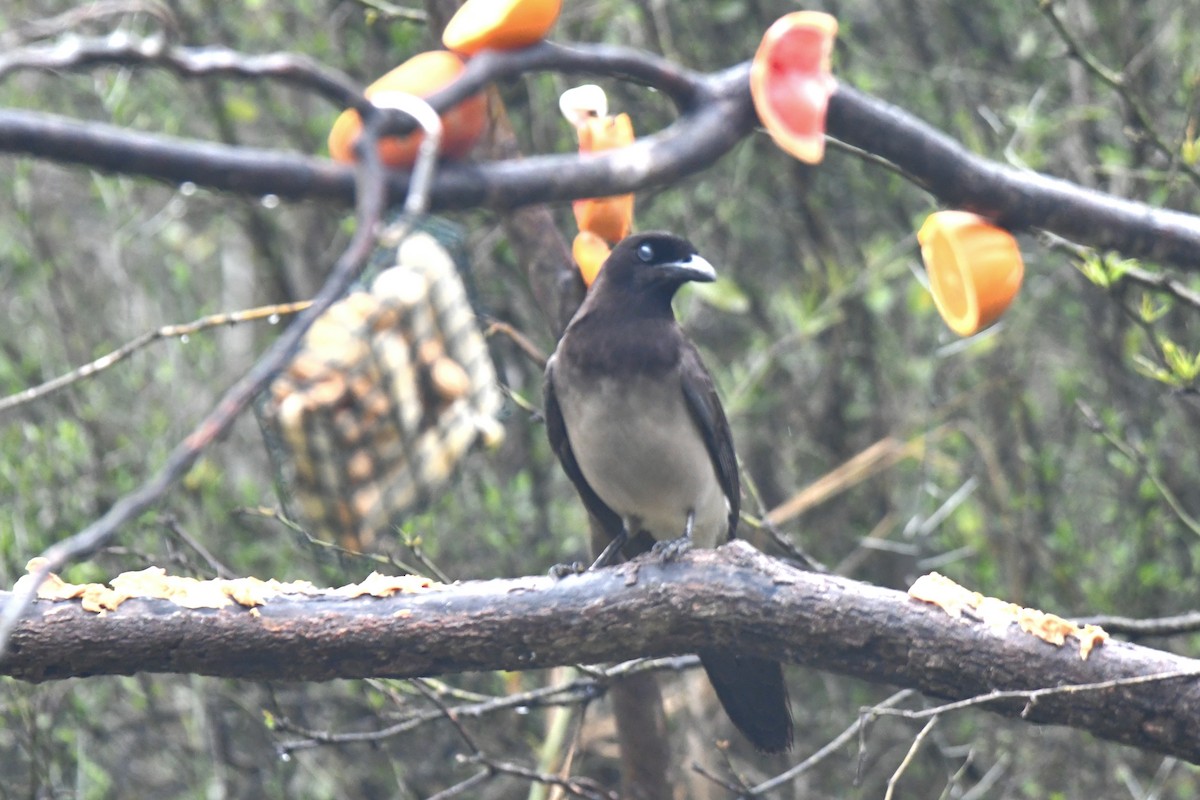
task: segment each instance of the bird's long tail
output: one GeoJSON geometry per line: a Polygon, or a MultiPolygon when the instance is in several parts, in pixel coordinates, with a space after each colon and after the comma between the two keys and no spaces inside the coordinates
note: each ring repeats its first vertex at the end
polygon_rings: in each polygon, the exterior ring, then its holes
{"type": "Polygon", "coordinates": [[[789,702],[780,663],[764,659],[733,655],[723,651],[706,650],[698,654],[721,703],[730,719],[755,747],[763,752],[776,753],[789,749],[792,744],[792,722],[789,702]]]}

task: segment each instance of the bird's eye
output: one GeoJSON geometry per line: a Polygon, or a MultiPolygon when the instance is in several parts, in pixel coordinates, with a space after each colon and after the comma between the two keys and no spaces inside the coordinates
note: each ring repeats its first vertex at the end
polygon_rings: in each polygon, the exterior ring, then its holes
{"type": "Polygon", "coordinates": [[[638,248],[637,253],[638,258],[643,262],[648,263],[652,261],[654,257],[654,251],[652,245],[645,243],[638,248]]]}

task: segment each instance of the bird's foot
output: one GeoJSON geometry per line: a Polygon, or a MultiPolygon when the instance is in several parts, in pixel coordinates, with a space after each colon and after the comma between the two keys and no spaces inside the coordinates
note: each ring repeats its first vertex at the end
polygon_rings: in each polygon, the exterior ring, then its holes
{"type": "Polygon", "coordinates": [[[656,542],[651,551],[656,557],[661,558],[664,562],[669,563],[674,561],[692,549],[693,543],[690,536],[686,535],[673,539],[660,541],[656,542]]]}
{"type": "Polygon", "coordinates": [[[556,579],[561,579],[573,575],[581,574],[587,570],[583,563],[576,561],[577,562],[555,564],[548,571],[548,575],[556,579]]]}
{"type": "Polygon", "coordinates": [[[660,541],[653,546],[652,552],[665,562],[669,563],[676,560],[691,549],[693,545],[692,536],[694,525],[694,512],[689,512],[686,521],[683,535],[675,539],[660,541]]]}

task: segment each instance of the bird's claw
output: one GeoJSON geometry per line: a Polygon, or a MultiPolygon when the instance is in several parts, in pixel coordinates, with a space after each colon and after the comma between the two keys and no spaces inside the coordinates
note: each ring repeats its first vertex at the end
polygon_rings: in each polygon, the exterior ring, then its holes
{"type": "Polygon", "coordinates": [[[576,561],[575,562],[555,564],[548,571],[548,575],[556,579],[561,579],[573,575],[581,574],[587,570],[586,566],[580,562],[576,561]]]}
{"type": "Polygon", "coordinates": [[[693,545],[692,537],[694,526],[695,516],[694,511],[690,511],[687,516],[683,535],[675,539],[656,542],[651,551],[666,563],[674,561],[691,549],[693,545]]]}
{"type": "Polygon", "coordinates": [[[692,538],[686,534],[677,538],[656,542],[650,551],[656,556],[660,558],[666,563],[672,563],[693,548],[692,538]]]}

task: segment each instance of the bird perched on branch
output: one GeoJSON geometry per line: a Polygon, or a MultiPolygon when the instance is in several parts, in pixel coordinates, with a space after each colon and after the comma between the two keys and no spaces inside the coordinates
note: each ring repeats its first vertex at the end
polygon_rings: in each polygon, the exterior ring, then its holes
{"type": "MultiPolygon", "coordinates": [[[[630,555],[686,535],[694,546],[714,548],[734,537],[739,511],[739,481],[731,432],[713,382],[696,349],[677,325],[670,302],[686,281],[715,281],[716,271],[687,240],[664,232],[629,236],[614,248],[585,300],[567,328],[546,368],[545,411],[549,441],[608,545],[597,563],[602,565],[619,551],[630,555]]],[[[791,746],[792,724],[780,663],[736,654],[726,649],[701,650],[699,657],[730,719],[760,751],[779,752],[791,746]]]]}

